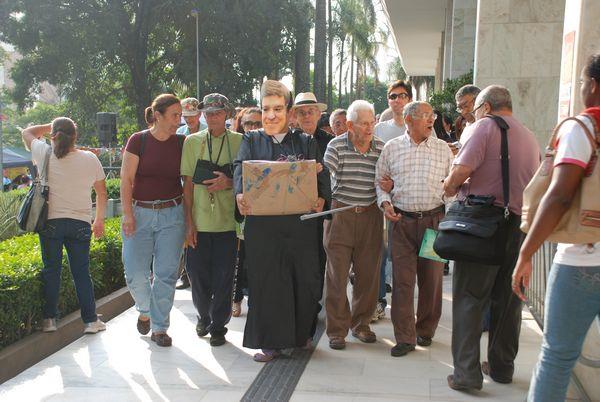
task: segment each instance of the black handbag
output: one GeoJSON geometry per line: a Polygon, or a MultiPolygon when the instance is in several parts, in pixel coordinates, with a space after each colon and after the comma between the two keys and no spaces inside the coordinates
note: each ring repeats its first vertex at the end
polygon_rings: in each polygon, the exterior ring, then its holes
{"type": "Polygon", "coordinates": [[[20,229],[27,232],[41,232],[45,227],[48,214],[48,201],[49,189],[47,181],[49,160],[52,149],[48,148],[45,157],[43,166],[39,173],[35,178],[31,187],[26,197],[22,202],[16,217],[17,223],[20,229]]]}
{"type": "Polygon", "coordinates": [[[458,200],[451,203],[444,218],[439,222],[438,233],[433,246],[436,253],[441,257],[449,260],[473,262],[489,265],[499,265],[503,263],[506,251],[506,243],[508,231],[509,207],[509,171],[507,130],[509,126],[501,117],[493,115],[486,116],[494,119],[501,131],[501,159],[502,181],[504,203],[503,207],[492,205],[496,197],[489,195],[468,195],[465,200],[458,200]]]}
{"type": "Polygon", "coordinates": [[[213,179],[217,177],[213,172],[216,171],[223,173],[229,178],[233,178],[233,164],[229,163],[222,166],[218,166],[218,165],[209,161],[198,159],[196,165],[192,181],[195,184],[200,184],[205,185],[202,181],[213,179]]]}

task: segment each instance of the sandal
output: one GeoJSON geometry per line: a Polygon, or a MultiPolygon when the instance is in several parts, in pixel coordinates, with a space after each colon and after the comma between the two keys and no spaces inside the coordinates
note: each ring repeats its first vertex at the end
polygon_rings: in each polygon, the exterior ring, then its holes
{"type": "Polygon", "coordinates": [[[151,341],[153,341],[159,346],[164,347],[168,347],[172,346],[172,339],[170,336],[163,332],[159,333],[152,333],[151,337],[151,341]]]}
{"type": "Polygon", "coordinates": [[[150,319],[142,320],[141,317],[143,316],[139,316],[137,322],[137,329],[140,334],[145,335],[150,331],[151,322],[150,319]]]}
{"type": "Polygon", "coordinates": [[[278,350],[268,349],[262,349],[262,353],[257,353],[253,356],[253,360],[256,362],[266,363],[280,356],[281,354],[282,353],[278,350]]]}
{"type": "Polygon", "coordinates": [[[238,317],[241,315],[242,311],[241,302],[234,302],[232,305],[232,316],[234,317],[238,317]]]}

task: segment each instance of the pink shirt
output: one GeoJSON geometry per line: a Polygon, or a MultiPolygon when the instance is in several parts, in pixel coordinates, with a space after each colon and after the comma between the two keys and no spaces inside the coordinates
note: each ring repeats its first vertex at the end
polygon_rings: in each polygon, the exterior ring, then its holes
{"type": "MultiPolygon", "coordinates": [[[[465,143],[452,164],[467,166],[473,170],[470,176],[460,189],[459,197],[464,199],[468,194],[483,195],[492,195],[496,197],[495,204],[499,206],[504,205],[502,186],[501,163],[501,132],[494,120],[490,118],[483,118],[478,120],[463,133],[465,143]]],[[[521,215],[523,191],[533,176],[540,163],[540,152],[538,143],[533,133],[512,116],[502,116],[509,126],[508,135],[509,159],[509,209],[517,215],[521,215]]]]}

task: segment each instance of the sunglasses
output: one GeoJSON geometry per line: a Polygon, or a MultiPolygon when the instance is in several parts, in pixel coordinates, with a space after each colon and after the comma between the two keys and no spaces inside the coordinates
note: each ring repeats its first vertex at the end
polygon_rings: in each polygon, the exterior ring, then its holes
{"type": "Polygon", "coordinates": [[[262,123],[261,121],[246,121],[242,123],[243,126],[254,127],[259,127],[263,124],[262,123]]]}
{"type": "Polygon", "coordinates": [[[404,93],[398,93],[400,94],[393,93],[388,96],[388,99],[392,100],[396,100],[398,98],[404,99],[408,99],[409,98],[408,94],[404,93]]]}

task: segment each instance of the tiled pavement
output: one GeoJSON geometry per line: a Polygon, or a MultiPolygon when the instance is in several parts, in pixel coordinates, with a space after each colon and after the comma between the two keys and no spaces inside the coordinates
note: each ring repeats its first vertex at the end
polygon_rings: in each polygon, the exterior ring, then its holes
{"type": "MultiPolygon", "coordinates": [[[[207,338],[199,340],[195,333],[195,315],[190,291],[177,291],[175,305],[171,315],[170,333],[173,337],[173,348],[161,348],[150,342],[149,337],[137,334],[135,327],[137,313],[132,308],[111,321],[106,332],[95,335],[87,335],[0,386],[0,401],[90,401],[113,402],[146,400],[157,401],[239,401],[263,366],[251,359],[253,351],[241,347],[245,317],[232,318],[227,336],[229,342],[222,347],[210,348],[207,338]]],[[[292,396],[292,401],[470,401],[524,401],[531,372],[539,350],[541,334],[535,321],[524,311],[520,348],[513,385],[501,385],[485,379],[483,391],[470,394],[449,390],[445,377],[453,371],[450,349],[451,327],[451,279],[446,276],[442,319],[431,348],[420,348],[402,358],[393,358],[388,354],[393,344],[393,333],[389,317],[372,326],[378,337],[378,343],[366,345],[348,336],[348,347],[341,352],[328,349],[326,336],[322,337],[292,396]]],[[[488,339],[485,335],[482,339],[482,352],[488,339]]]]}

